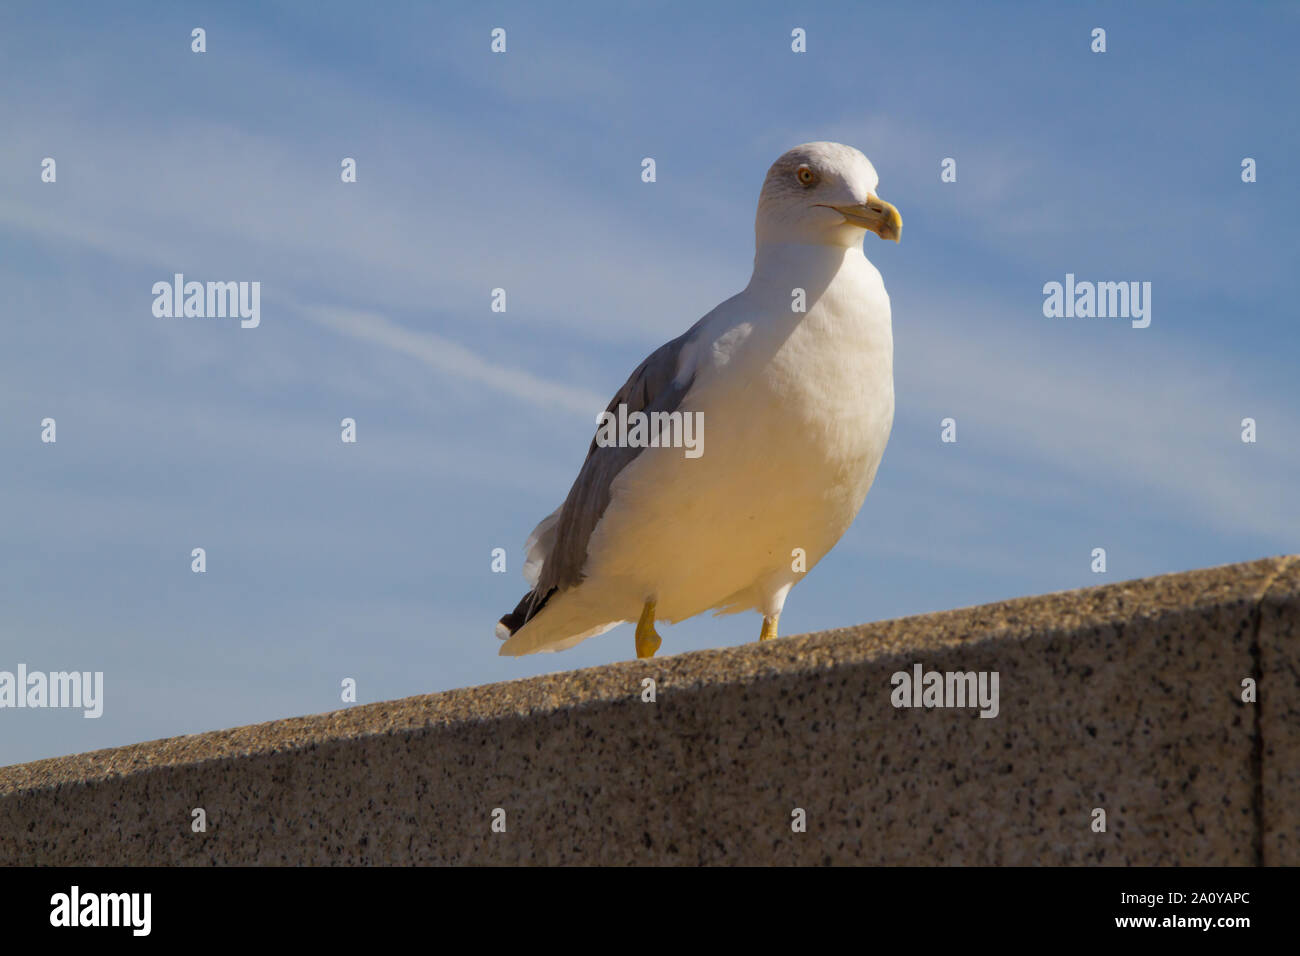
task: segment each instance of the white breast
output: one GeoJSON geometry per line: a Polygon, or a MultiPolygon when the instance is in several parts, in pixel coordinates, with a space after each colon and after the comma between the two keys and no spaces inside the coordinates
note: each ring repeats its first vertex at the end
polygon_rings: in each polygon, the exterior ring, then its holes
{"type": "Polygon", "coordinates": [[[757,605],[748,589],[790,577],[793,549],[802,549],[808,570],[836,543],[858,512],[881,460],[893,420],[892,343],[889,304],[880,275],[858,249],[843,250],[843,259],[826,263],[827,247],[810,247],[807,260],[794,255],[775,268],[757,269],[749,287],[706,319],[694,356],[695,382],[681,409],[704,414],[704,454],[687,460],[678,449],[647,449],[614,481],[614,499],[591,542],[587,572],[616,590],[657,596],[660,617],[677,621],[723,604],[733,611],[757,605]],[[792,289],[805,287],[807,312],[791,312],[792,289]]]}

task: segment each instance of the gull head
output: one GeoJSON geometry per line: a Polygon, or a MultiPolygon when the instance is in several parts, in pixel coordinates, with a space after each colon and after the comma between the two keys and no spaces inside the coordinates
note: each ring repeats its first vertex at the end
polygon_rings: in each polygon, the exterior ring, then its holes
{"type": "Polygon", "coordinates": [[[900,240],[902,221],[897,208],[875,195],[879,178],[870,161],[856,148],[832,142],[813,142],[794,147],[782,155],[769,169],[759,199],[756,221],[756,234],[759,242],[793,242],[849,246],[861,242],[864,230],[874,232],[883,239],[900,240]]]}

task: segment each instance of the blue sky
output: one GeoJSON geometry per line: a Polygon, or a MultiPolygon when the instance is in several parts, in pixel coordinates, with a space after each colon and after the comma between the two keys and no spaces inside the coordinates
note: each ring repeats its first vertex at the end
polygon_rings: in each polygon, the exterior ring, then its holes
{"type": "MultiPolygon", "coordinates": [[[[629,625],[561,654],[500,660],[491,625],[522,595],[521,544],[534,524],[562,501],[605,403],[641,357],[746,284],[753,257],[753,209],[767,165],[790,145],[826,138],[862,148],[906,222],[902,244],[867,242],[893,301],[897,416],[880,475],[853,529],[789,597],[781,627],[788,634],[1300,550],[1297,191],[1288,163],[1300,148],[1294,112],[1300,5],[896,5],[583,5],[219,4],[26,6],[5,13],[0,45],[0,669],[104,671],[105,716],[87,721],[76,711],[0,710],[0,764],[339,708],[340,680],[356,678],[361,703],[631,658],[629,625]],[[153,317],[151,286],[179,271],[196,280],[260,280],[262,325],[153,317]],[[1152,282],[1152,322],[1044,318],[1042,286],[1069,273],[1086,280],[1152,282]],[[509,574],[490,573],[494,547],[509,549],[509,574]],[[507,54],[489,53],[491,28],[507,29],[507,54]],[[342,157],[357,159],[358,183],[340,183],[342,157]],[[940,419],[957,419],[958,442],[940,443],[940,419]],[[341,418],[358,421],[356,445],[339,441],[341,418]],[[190,52],[191,28],[207,29],[207,53],[190,52]],[[206,548],[208,572],[190,572],[191,548],[206,548]],[[1092,548],[1107,548],[1107,574],[1091,573],[1092,548]],[[1258,420],[1258,442],[1240,442],[1242,418],[1258,420]],[[808,53],[790,52],[792,28],[807,30],[808,53]],[[57,444],[39,441],[43,418],[57,419],[57,444]],[[1107,29],[1107,53],[1090,52],[1092,28],[1107,29]],[[42,158],[56,158],[57,183],[40,182],[42,158]],[[508,312],[489,311],[494,287],[507,289],[508,312]],[[957,183],[939,181],[944,157],[957,159],[957,183]],[[1240,162],[1257,159],[1258,182],[1241,182],[1240,162]],[[640,181],[644,156],[656,158],[657,183],[640,181]]],[[[663,654],[753,641],[760,619],[745,614],[665,626],[663,654]]]]}

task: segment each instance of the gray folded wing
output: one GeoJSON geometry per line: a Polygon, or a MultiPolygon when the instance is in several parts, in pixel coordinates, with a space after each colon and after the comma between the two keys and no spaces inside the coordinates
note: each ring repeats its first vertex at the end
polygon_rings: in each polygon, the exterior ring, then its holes
{"type": "MultiPolygon", "coordinates": [[[[543,562],[535,593],[546,596],[554,588],[566,588],[581,581],[590,537],[610,502],[612,483],[616,476],[642,452],[640,447],[598,446],[594,437],[585,461],[560,511],[554,530],[554,546],[543,562]]],[[[699,322],[691,330],[660,347],[642,362],[605,409],[617,416],[619,405],[626,404],[628,412],[671,412],[677,409],[694,380],[693,371],[679,380],[683,351],[699,327],[699,322]]]]}

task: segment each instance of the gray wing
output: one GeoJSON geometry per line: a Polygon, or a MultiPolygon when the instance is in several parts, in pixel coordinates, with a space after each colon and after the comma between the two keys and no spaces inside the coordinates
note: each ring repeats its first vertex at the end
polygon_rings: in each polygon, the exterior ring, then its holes
{"type": "MultiPolygon", "coordinates": [[[[585,461],[560,511],[554,531],[555,541],[542,566],[535,593],[548,596],[552,589],[572,586],[581,580],[590,537],[610,502],[612,481],[644,450],[639,447],[598,446],[594,437],[585,461]]],[[[607,406],[606,411],[616,414],[619,404],[626,404],[628,411],[669,412],[677,410],[694,379],[694,371],[683,382],[676,382],[683,349],[693,338],[701,322],[687,332],[657,349],[641,363],[607,406]]]]}

